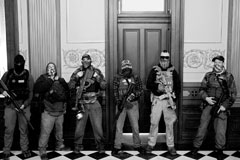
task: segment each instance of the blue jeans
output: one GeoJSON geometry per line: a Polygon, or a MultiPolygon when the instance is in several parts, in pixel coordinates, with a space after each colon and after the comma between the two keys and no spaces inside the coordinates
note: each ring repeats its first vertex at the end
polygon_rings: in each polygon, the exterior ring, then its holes
{"type": "Polygon", "coordinates": [[[127,114],[132,128],[133,138],[133,143],[135,148],[140,147],[141,145],[141,141],[139,135],[139,127],[138,123],[139,119],[139,106],[137,101],[134,102],[132,102],[133,106],[131,109],[129,109],[123,108],[123,110],[120,115],[117,121],[116,126],[116,131],[114,144],[114,148],[121,149],[122,142],[122,138],[123,128],[126,117],[127,114]]]}
{"type": "Polygon", "coordinates": [[[166,128],[166,142],[168,147],[174,147],[174,129],[173,131],[174,124],[177,118],[175,111],[173,109],[169,108],[169,105],[168,100],[161,100],[157,98],[154,98],[152,102],[152,108],[150,117],[151,119],[150,131],[148,139],[148,145],[154,147],[156,144],[157,137],[158,131],[159,122],[162,114],[163,112],[166,128]]]}
{"type": "Polygon", "coordinates": [[[85,110],[82,119],[78,120],[76,120],[75,139],[74,142],[76,147],[77,146],[81,146],[82,145],[85,129],[88,118],[89,116],[90,120],[94,134],[95,139],[97,146],[97,148],[103,148],[104,144],[103,130],[102,127],[102,110],[101,106],[98,101],[93,102],[95,103],[84,104],[85,110]]]}
{"type": "MultiPolygon", "coordinates": [[[[5,123],[4,142],[4,147],[3,149],[4,153],[10,153],[11,145],[12,147],[13,137],[14,131],[17,119],[18,119],[18,123],[20,134],[20,146],[22,151],[24,151],[28,150],[29,143],[28,134],[28,125],[26,120],[21,113],[19,113],[14,109],[12,108],[11,104],[9,108],[9,106],[5,107],[4,114],[5,123]]],[[[24,109],[25,114],[28,120],[30,120],[31,113],[30,112],[30,107],[28,107],[24,109]]]]}
{"type": "Polygon", "coordinates": [[[48,144],[49,137],[54,126],[55,124],[55,133],[56,143],[56,147],[61,147],[59,146],[63,145],[63,127],[64,115],[56,116],[52,116],[46,111],[45,110],[42,114],[41,119],[41,131],[39,141],[39,148],[40,154],[45,153],[47,148],[48,144]]]}
{"type": "MultiPolygon", "coordinates": [[[[218,149],[224,149],[226,141],[226,137],[227,121],[227,116],[226,112],[220,112],[219,116],[215,118],[213,123],[215,132],[215,148],[218,149]]],[[[193,142],[193,146],[199,149],[202,144],[207,133],[207,130],[211,119],[211,115],[210,113],[212,108],[213,107],[209,105],[205,107],[202,112],[200,123],[197,133],[193,142]]]]}

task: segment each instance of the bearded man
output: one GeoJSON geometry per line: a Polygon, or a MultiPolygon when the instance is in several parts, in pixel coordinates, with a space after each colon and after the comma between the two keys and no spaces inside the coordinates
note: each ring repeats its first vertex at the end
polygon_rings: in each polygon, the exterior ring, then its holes
{"type": "Polygon", "coordinates": [[[159,122],[161,118],[163,112],[166,128],[166,142],[168,147],[168,151],[171,156],[177,155],[174,145],[174,130],[173,132],[174,124],[175,120],[176,122],[177,117],[175,112],[177,96],[179,95],[180,88],[180,84],[179,77],[174,67],[170,62],[170,53],[165,50],[160,54],[160,60],[158,65],[153,67],[148,77],[147,82],[147,87],[151,92],[151,103],[152,101],[151,116],[150,114],[151,120],[150,131],[148,139],[148,145],[146,149],[146,153],[150,153],[156,144],[158,129],[159,122]]]}
{"type": "Polygon", "coordinates": [[[226,70],[224,66],[224,56],[217,56],[212,59],[213,64],[214,62],[213,71],[206,73],[202,81],[200,90],[199,94],[203,101],[203,105],[201,118],[199,127],[197,133],[193,142],[193,150],[190,152],[194,155],[196,155],[199,149],[202,144],[207,132],[207,129],[211,119],[213,119],[213,123],[215,132],[215,148],[219,159],[223,159],[223,150],[225,146],[226,142],[226,138],[227,120],[228,116],[227,111],[233,104],[235,102],[237,93],[234,79],[233,75],[226,70]],[[217,112],[211,112],[215,110],[217,112]]]}
{"type": "Polygon", "coordinates": [[[106,82],[102,73],[99,69],[92,66],[92,60],[89,54],[84,54],[82,57],[82,64],[79,68],[75,70],[73,74],[71,75],[69,83],[69,87],[71,94],[76,94],[75,98],[75,107],[73,107],[74,111],[76,108],[78,113],[77,115],[76,122],[75,137],[74,142],[75,144],[74,153],[79,154],[83,149],[83,141],[84,133],[87,121],[89,116],[93,130],[97,149],[99,153],[105,153],[104,144],[104,139],[102,125],[102,109],[100,104],[98,100],[99,92],[106,88],[106,82]]]}

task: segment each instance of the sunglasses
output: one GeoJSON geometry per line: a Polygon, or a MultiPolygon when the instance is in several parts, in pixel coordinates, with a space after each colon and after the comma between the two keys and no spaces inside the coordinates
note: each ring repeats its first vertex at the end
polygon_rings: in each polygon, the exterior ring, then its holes
{"type": "Polygon", "coordinates": [[[91,60],[90,59],[84,59],[82,60],[83,64],[85,62],[89,63],[87,62],[91,62],[91,60]]]}
{"type": "Polygon", "coordinates": [[[167,56],[160,56],[161,59],[169,59],[171,57],[167,56]]]}

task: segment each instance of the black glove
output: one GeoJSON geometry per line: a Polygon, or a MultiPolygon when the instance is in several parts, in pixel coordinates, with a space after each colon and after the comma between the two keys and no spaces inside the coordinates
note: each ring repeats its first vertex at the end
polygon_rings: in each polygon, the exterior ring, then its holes
{"type": "Polygon", "coordinates": [[[122,104],[121,100],[117,100],[117,105],[116,103],[118,110],[122,110],[123,105],[122,107],[121,102],[122,104]]]}

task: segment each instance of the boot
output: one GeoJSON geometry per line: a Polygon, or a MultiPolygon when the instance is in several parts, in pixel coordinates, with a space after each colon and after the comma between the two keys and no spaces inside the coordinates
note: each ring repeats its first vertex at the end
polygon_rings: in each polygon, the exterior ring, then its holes
{"type": "Polygon", "coordinates": [[[141,154],[145,154],[146,152],[145,147],[144,149],[141,145],[140,147],[137,147],[133,149],[136,150],[141,154]]]}
{"type": "Polygon", "coordinates": [[[121,151],[121,149],[113,148],[112,152],[111,153],[112,156],[117,155],[119,155],[121,151]]]}
{"type": "Polygon", "coordinates": [[[153,146],[147,145],[147,146],[145,150],[146,153],[151,153],[153,149],[153,146]]]}
{"type": "Polygon", "coordinates": [[[169,152],[171,156],[173,156],[177,155],[176,149],[173,147],[168,147],[168,152],[169,152]]]}
{"type": "Polygon", "coordinates": [[[198,152],[199,150],[199,148],[195,147],[194,146],[190,153],[195,156],[198,152]]]}
{"type": "Polygon", "coordinates": [[[22,153],[24,158],[26,159],[30,157],[31,157],[31,151],[29,150],[24,151],[22,153]]]}
{"type": "Polygon", "coordinates": [[[74,153],[77,154],[78,154],[84,149],[83,145],[76,144],[74,149],[74,153]]]}
{"type": "Polygon", "coordinates": [[[3,160],[9,160],[10,154],[11,153],[4,153],[3,156],[3,160]]]}

